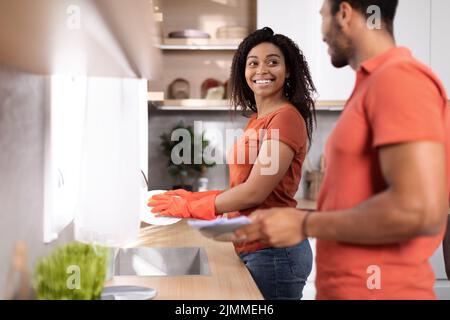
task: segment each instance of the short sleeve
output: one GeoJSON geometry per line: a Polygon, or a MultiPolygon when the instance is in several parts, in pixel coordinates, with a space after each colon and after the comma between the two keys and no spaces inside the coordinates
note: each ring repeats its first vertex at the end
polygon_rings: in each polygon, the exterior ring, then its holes
{"type": "Polygon", "coordinates": [[[268,121],[266,128],[267,132],[263,140],[277,139],[286,144],[297,154],[305,149],[307,138],[307,134],[305,122],[299,112],[293,108],[284,108],[272,116],[268,121]]]}
{"type": "Polygon", "coordinates": [[[431,77],[414,65],[405,63],[391,67],[375,78],[368,92],[365,105],[366,111],[373,136],[373,147],[379,147],[385,145],[418,141],[434,141],[445,142],[444,110],[445,102],[438,85],[431,77]]]}

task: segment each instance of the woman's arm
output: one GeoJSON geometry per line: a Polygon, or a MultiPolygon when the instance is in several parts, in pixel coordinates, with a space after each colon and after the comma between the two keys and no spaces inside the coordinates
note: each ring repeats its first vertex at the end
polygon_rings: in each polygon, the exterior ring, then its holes
{"type": "Polygon", "coordinates": [[[248,178],[245,182],[218,195],[215,202],[216,212],[219,214],[251,208],[261,204],[279,183],[292,163],[294,156],[294,151],[286,144],[280,141],[272,140],[267,140],[262,143],[259,154],[248,178]]]}

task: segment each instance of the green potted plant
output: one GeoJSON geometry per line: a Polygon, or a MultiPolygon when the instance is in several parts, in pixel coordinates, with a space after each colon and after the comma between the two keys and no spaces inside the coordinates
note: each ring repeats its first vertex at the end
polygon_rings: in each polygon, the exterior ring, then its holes
{"type": "Polygon", "coordinates": [[[36,265],[33,280],[33,286],[36,294],[36,298],[40,300],[100,300],[106,276],[108,265],[111,258],[108,248],[80,243],[74,242],[55,249],[50,256],[39,259],[36,265]]]}
{"type": "MultiPolygon", "coordinates": [[[[161,144],[160,145],[164,154],[168,159],[167,166],[169,175],[175,178],[177,182],[177,184],[173,186],[173,189],[185,189],[189,191],[193,191],[193,186],[188,183],[188,179],[191,178],[197,179],[205,174],[208,168],[215,166],[216,162],[206,162],[203,155],[203,150],[211,143],[205,137],[203,132],[201,133],[200,146],[195,147],[194,131],[192,126],[186,126],[181,120],[170,132],[160,135],[161,144]],[[189,163],[174,164],[172,157],[172,150],[181,143],[183,139],[172,141],[172,132],[178,129],[185,129],[189,133],[191,154],[189,163]],[[195,163],[194,159],[201,159],[200,163],[195,163]]],[[[183,150],[180,150],[180,156],[183,157],[183,150]]]]}

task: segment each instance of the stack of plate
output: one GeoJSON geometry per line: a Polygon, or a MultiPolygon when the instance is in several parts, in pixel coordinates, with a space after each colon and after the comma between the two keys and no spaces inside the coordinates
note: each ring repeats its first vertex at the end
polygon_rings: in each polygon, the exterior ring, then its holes
{"type": "Polygon", "coordinates": [[[238,241],[234,233],[236,230],[241,228],[251,223],[251,219],[246,216],[239,216],[241,217],[231,219],[225,218],[218,218],[214,220],[189,220],[188,225],[194,228],[199,230],[202,235],[208,238],[211,238],[217,241],[230,242],[238,241]]]}
{"type": "Polygon", "coordinates": [[[169,33],[169,38],[198,38],[209,39],[210,37],[211,36],[207,33],[199,30],[189,29],[185,29],[187,30],[174,31],[169,33]]]}
{"type": "Polygon", "coordinates": [[[152,299],[156,296],[157,292],[155,289],[138,286],[113,286],[109,287],[105,287],[101,295],[101,300],[147,300],[152,299]]]}

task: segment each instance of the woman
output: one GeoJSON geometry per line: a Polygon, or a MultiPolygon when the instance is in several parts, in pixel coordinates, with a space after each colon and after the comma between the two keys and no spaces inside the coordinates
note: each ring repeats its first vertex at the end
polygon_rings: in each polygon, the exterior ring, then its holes
{"type": "MultiPolygon", "coordinates": [[[[248,215],[256,209],[278,207],[296,207],[295,195],[301,178],[301,168],[311,139],[315,116],[313,95],[315,90],[304,56],[295,43],[284,35],[275,34],[269,27],[251,33],[240,45],[233,60],[230,82],[232,106],[243,108],[244,113],[253,112],[246,127],[244,135],[237,141],[228,157],[230,173],[230,189],[223,191],[213,191],[192,193],[180,190],[170,191],[162,195],[151,198],[149,204],[154,207],[153,212],[158,212],[163,216],[174,216],[187,218],[212,219],[223,213],[231,213],[227,216],[248,215]]],[[[269,247],[263,243],[251,243],[239,242],[235,243],[236,251],[249,270],[265,299],[301,299],[303,288],[312,267],[312,254],[308,239],[295,247],[278,249],[269,247]]]]}

